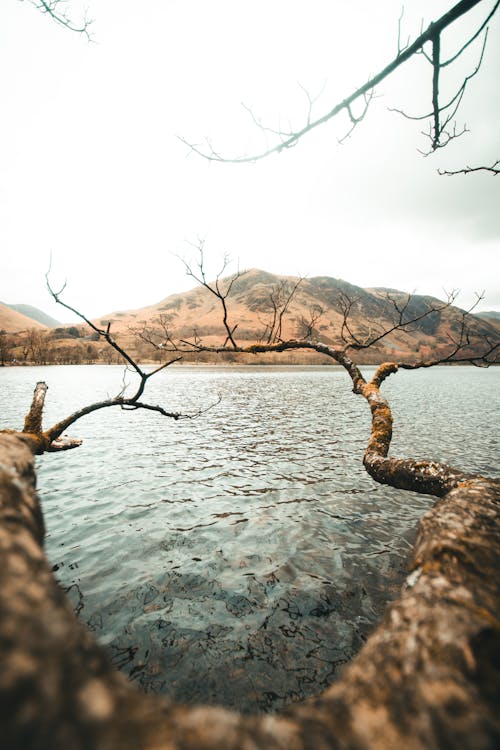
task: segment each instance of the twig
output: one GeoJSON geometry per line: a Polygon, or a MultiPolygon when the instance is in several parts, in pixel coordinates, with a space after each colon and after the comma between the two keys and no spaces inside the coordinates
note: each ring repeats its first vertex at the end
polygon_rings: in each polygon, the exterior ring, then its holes
{"type": "Polygon", "coordinates": [[[473,167],[467,166],[462,169],[453,171],[443,170],[438,169],[438,174],[442,176],[445,175],[452,176],[460,174],[467,174],[475,172],[484,171],[497,175],[500,173],[500,168],[497,166],[500,165],[500,159],[494,162],[491,166],[483,166],[473,167]]]}
{"type": "MultiPolygon", "coordinates": [[[[296,131],[285,133],[276,131],[281,141],[275,145],[255,154],[229,158],[223,157],[211,147],[211,143],[207,140],[208,151],[204,150],[196,144],[191,143],[183,137],[178,136],[179,140],[189,147],[193,151],[208,160],[232,163],[255,162],[265,158],[274,153],[280,153],[285,150],[293,147],[308,133],[329,121],[342,111],[347,111],[356,100],[370,94],[380,83],[414,55],[422,51],[425,44],[430,42],[434,45],[439,45],[440,34],[450,25],[477,5],[482,0],[461,0],[457,4],[420,34],[415,41],[404,49],[400,49],[400,42],[398,41],[398,55],[375,75],[370,77],[367,82],[335,105],[324,115],[313,120],[310,117],[310,107],[304,126],[296,131]]],[[[255,123],[265,132],[274,132],[269,128],[265,128],[255,116],[251,113],[255,123]]],[[[499,4],[498,1],[486,20],[489,20],[496,11],[499,4]]],[[[438,62],[439,58],[437,54],[434,59],[438,62]]],[[[484,26],[486,22],[481,25],[481,31],[484,26]]],[[[434,53],[438,52],[435,46],[434,53]]],[[[457,137],[456,132],[452,137],[457,137]]],[[[476,31],[474,38],[478,35],[476,31]]]]}

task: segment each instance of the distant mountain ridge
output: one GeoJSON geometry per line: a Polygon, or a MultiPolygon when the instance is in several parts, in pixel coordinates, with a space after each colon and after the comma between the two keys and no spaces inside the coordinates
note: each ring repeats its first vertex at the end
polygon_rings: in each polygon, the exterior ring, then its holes
{"type": "MultiPolygon", "coordinates": [[[[353,356],[358,364],[372,364],[384,361],[412,362],[443,358],[449,355],[463,332],[461,327],[464,311],[430,296],[411,295],[389,288],[361,288],[341,279],[325,276],[306,278],[278,275],[257,269],[251,269],[237,277],[231,276],[217,280],[222,291],[231,285],[231,294],[226,300],[228,320],[236,342],[243,347],[254,343],[307,338],[335,347],[344,346],[347,340],[359,344],[353,356]],[[398,328],[397,320],[400,315],[415,322],[405,330],[398,328]],[[369,347],[362,348],[367,341],[375,342],[369,347]],[[345,309],[349,311],[346,328],[345,309]]],[[[165,356],[165,343],[174,340],[193,341],[209,347],[221,346],[227,338],[220,301],[206,287],[197,286],[186,292],[173,294],[152,305],[134,310],[124,310],[101,316],[93,321],[103,329],[110,323],[113,336],[137,361],[162,361],[165,356]],[[164,345],[156,350],[147,341],[164,345]]],[[[113,362],[113,350],[96,344],[99,335],[83,324],[59,326],[53,317],[42,315],[41,319],[53,323],[50,327],[18,311],[41,312],[31,306],[16,305],[17,309],[0,303],[0,333],[5,333],[3,355],[15,361],[46,363],[113,362]]],[[[484,354],[486,348],[500,339],[500,320],[482,315],[469,315],[468,326],[472,343],[468,346],[467,356],[484,354]]],[[[266,354],[256,357],[252,354],[224,355],[226,360],[250,364],[325,364],[325,356],[311,351],[296,350],[280,354],[266,354]]],[[[220,362],[216,353],[195,352],[183,355],[183,362],[220,362]]]]}
{"type": "Polygon", "coordinates": [[[498,311],[483,311],[481,312],[475,313],[476,317],[486,320],[500,321],[500,312],[498,311]]]}
{"type": "Polygon", "coordinates": [[[42,329],[46,329],[47,326],[5,304],[0,303],[0,330],[13,333],[33,328],[42,329]]]}
{"type": "Polygon", "coordinates": [[[7,306],[16,311],[37,322],[50,328],[60,326],[61,322],[39,309],[29,304],[9,304],[7,306]]]}
{"type": "MultiPolygon", "coordinates": [[[[398,290],[375,288],[364,289],[341,279],[325,276],[301,279],[282,323],[281,338],[286,339],[312,335],[326,344],[339,345],[343,319],[343,305],[346,299],[351,300],[350,325],[356,336],[364,339],[392,326],[397,313],[396,306],[407,305],[408,295],[398,290]]],[[[199,286],[184,293],[174,294],[153,305],[136,310],[120,311],[101,317],[97,322],[102,325],[111,320],[113,331],[127,336],[131,328],[140,329],[145,326],[160,339],[165,325],[173,337],[188,339],[195,335],[208,345],[220,344],[225,339],[220,302],[206,289],[199,286]]],[[[227,302],[230,325],[236,325],[235,338],[243,344],[265,339],[273,316],[271,298],[278,288],[289,290],[299,282],[299,278],[272,274],[258,269],[251,269],[243,274],[235,281],[227,302]]],[[[425,357],[449,351],[451,346],[450,337],[459,336],[462,311],[456,307],[450,307],[440,312],[433,312],[415,323],[409,331],[395,330],[368,352],[368,359],[394,358],[404,360],[414,356],[425,357]]],[[[423,295],[412,295],[405,314],[413,319],[428,309],[444,303],[435,298],[423,295]]],[[[469,323],[472,330],[479,335],[498,338],[500,327],[494,321],[472,316],[469,323]]],[[[230,276],[219,281],[223,288],[234,277],[230,276]]]]}

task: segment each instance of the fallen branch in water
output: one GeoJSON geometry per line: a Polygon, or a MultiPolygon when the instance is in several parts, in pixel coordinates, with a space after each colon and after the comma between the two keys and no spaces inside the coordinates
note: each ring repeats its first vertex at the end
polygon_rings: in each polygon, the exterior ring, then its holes
{"type": "MultiPolygon", "coordinates": [[[[500,482],[436,463],[388,457],[394,418],[380,389],[386,379],[400,368],[396,362],[380,365],[368,381],[348,353],[371,345],[349,326],[349,304],[345,304],[340,346],[332,347],[313,340],[279,340],[281,313],[289,309],[289,295],[280,295],[271,312],[280,325],[265,329],[274,331],[270,341],[240,348],[235,339],[236,326],[229,324],[226,287],[208,285],[223,306],[226,341],[222,347],[204,347],[200,340],[177,342],[167,336],[165,346],[179,355],[183,350],[263,353],[312,348],[342,365],[351,378],[354,392],[365,398],[372,415],[371,435],[364,455],[364,467],[377,482],[440,497],[421,521],[406,583],[399,599],[389,607],[383,621],[338,681],[317,697],[272,716],[243,716],[220,707],[178,705],[167,699],[138,693],[113,667],[108,656],[76,618],[69,601],[58,587],[43,551],[44,527],[42,511],[35,490],[34,454],[50,451],[69,424],[97,409],[119,404],[122,408],[149,408],[177,419],[180,415],[138,401],[150,376],[164,367],[147,374],[121,349],[141,379],[139,388],[129,400],[122,396],[87,406],[43,432],[42,413],[47,386],[39,382],[22,432],[0,431],[0,642],[3,656],[0,677],[0,719],[3,743],[11,750],[57,750],[99,748],[166,750],[239,750],[245,746],[260,750],[302,750],[322,748],[441,750],[444,746],[469,750],[497,748],[500,735],[497,701],[500,685],[500,670],[495,659],[500,647],[500,589],[496,574],[500,553],[499,503],[500,482]]],[[[468,358],[469,332],[465,312],[460,330],[444,360],[468,358]]],[[[488,365],[499,345],[486,340],[482,356],[470,356],[468,361],[488,365]]],[[[396,308],[396,321],[389,331],[409,326],[416,320],[407,315],[408,304],[396,308]]],[[[115,348],[109,329],[93,328],[115,348]]],[[[419,361],[408,367],[429,367],[437,362],[419,361]]],[[[370,339],[379,341],[384,332],[377,331],[370,339]]]]}
{"type": "MultiPolygon", "coordinates": [[[[34,451],[40,447],[30,433],[0,432],[0,638],[3,668],[0,677],[0,709],[3,742],[12,750],[31,748],[91,748],[238,749],[246,746],[265,749],[360,748],[493,748],[500,735],[495,688],[499,687],[500,675],[494,659],[499,647],[499,585],[494,573],[499,561],[500,539],[498,512],[500,496],[500,482],[460,472],[440,464],[386,458],[392,432],[392,412],[378,389],[386,377],[398,369],[392,363],[379,368],[370,382],[366,382],[353,363],[347,362],[355,390],[366,398],[372,411],[372,430],[364,464],[378,481],[405,487],[409,476],[422,490],[442,497],[421,521],[407,580],[399,600],[390,606],[383,621],[337,683],[316,698],[289,708],[280,715],[245,717],[218,707],[184,707],[162,698],[140,694],[113,668],[107,655],[75,617],[70,602],[59,589],[43,552],[44,527],[42,512],[35,492],[34,451]]],[[[29,413],[37,418],[40,390],[29,413]]]]}

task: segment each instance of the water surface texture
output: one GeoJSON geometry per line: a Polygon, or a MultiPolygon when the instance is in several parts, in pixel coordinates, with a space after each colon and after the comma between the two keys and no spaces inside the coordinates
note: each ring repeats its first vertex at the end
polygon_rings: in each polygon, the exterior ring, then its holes
{"type": "MultiPolygon", "coordinates": [[[[107,409],[84,418],[69,431],[85,441],[80,449],[41,457],[38,462],[39,488],[48,529],[47,552],[61,585],[67,590],[80,617],[108,649],[115,663],[145,690],[167,694],[181,701],[219,703],[246,711],[270,711],[320,691],[334,680],[340,666],[358,650],[404,578],[417,520],[433,502],[431,498],[376,485],[363,470],[361,460],[370,430],[369,409],[362,398],[352,394],[349,376],[338,368],[175,368],[164,370],[148,386],[147,399],[171,410],[194,411],[223,397],[221,403],[196,419],[176,422],[151,413],[107,409]]],[[[442,460],[472,471],[495,475],[500,433],[498,415],[499,369],[443,368],[393,375],[384,386],[396,419],[392,455],[442,460]]],[[[124,372],[117,366],[0,368],[0,427],[20,428],[37,379],[47,381],[46,425],[89,402],[118,393],[124,372]]]]}

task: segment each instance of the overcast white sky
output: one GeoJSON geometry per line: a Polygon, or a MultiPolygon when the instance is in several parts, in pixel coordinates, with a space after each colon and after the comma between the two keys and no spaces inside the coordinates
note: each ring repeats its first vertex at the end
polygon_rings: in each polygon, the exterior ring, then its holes
{"type": "MultiPolygon", "coordinates": [[[[243,267],[258,267],[275,273],[334,276],[362,286],[385,286],[441,296],[443,288],[460,288],[462,307],[470,303],[474,291],[487,290],[481,309],[500,309],[500,178],[485,174],[440,178],[436,168],[456,169],[468,164],[490,164],[500,157],[500,10],[493,19],[483,68],[470,85],[457,121],[471,131],[438,154],[422,159],[416,148],[426,148],[420,126],[386,110],[393,105],[419,115],[430,109],[430,67],[420,55],[382,84],[366,118],[344,146],[337,143],[348,127],[343,116],[316,130],[294,149],[252,165],[212,164],[193,154],[175,137],[177,133],[197,143],[209,136],[218,150],[228,155],[261,149],[265,142],[239,104],[244,101],[266,124],[302,125],[308,103],[299,83],[313,95],[325,88],[314,110],[319,116],[391,60],[395,53],[401,1],[255,0],[88,0],[95,44],[56,25],[27,2],[2,0],[0,11],[0,301],[32,304],[67,322],[71,317],[51,303],[43,281],[51,252],[54,284],[68,279],[66,299],[92,317],[155,303],[168,295],[194,286],[173,254],[190,252],[185,242],[204,235],[210,268],[216,270],[221,254],[227,251],[243,267]]],[[[412,37],[454,4],[453,0],[407,2],[402,29],[412,37]]],[[[494,0],[485,0],[445,36],[443,54],[454,49],[487,13],[494,0]]],[[[476,43],[462,65],[448,68],[440,84],[444,95],[475,65],[480,50],[476,43]]],[[[78,18],[80,3],[69,1],[66,9],[78,18]]]]}

